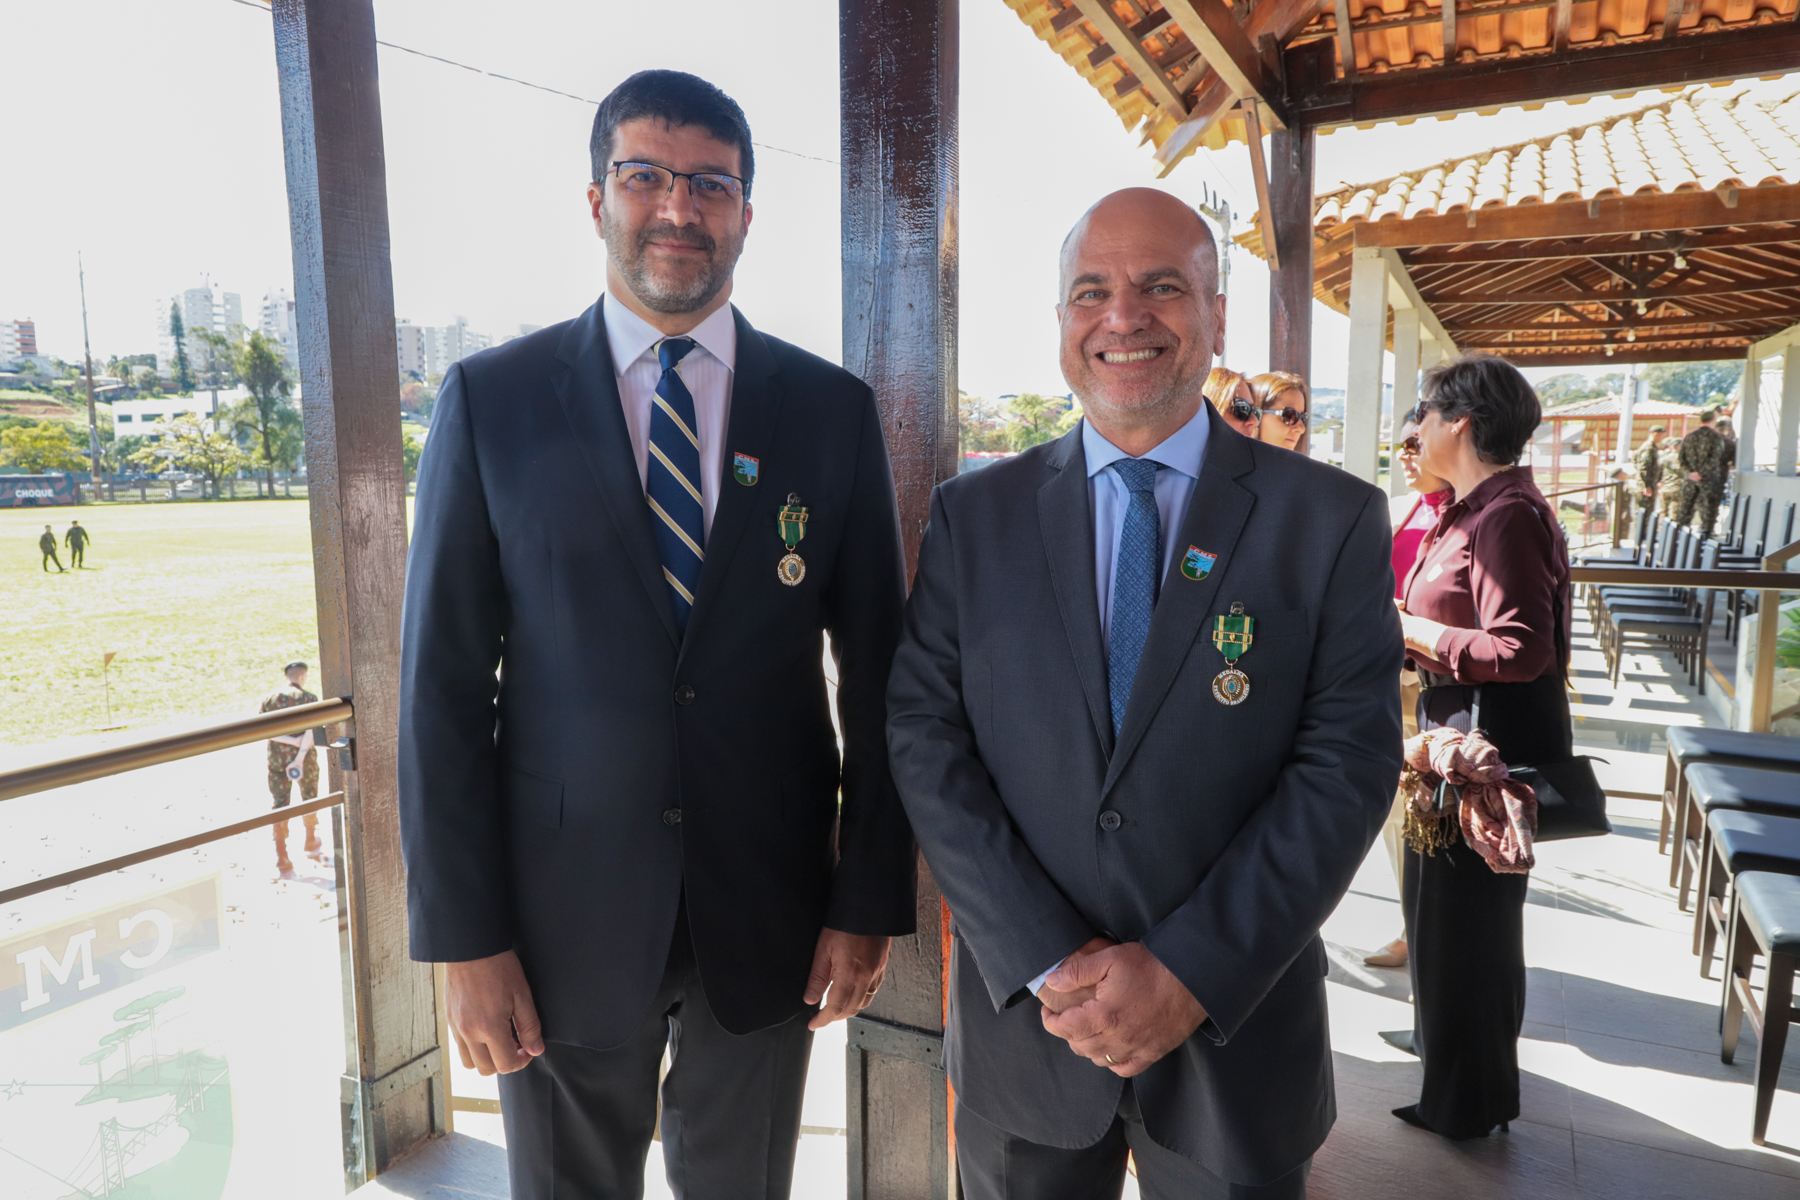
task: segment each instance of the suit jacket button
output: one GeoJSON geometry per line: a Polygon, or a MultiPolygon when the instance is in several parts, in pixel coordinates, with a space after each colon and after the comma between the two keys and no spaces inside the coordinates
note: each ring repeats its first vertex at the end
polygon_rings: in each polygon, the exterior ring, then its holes
{"type": "Polygon", "coordinates": [[[683,684],[675,690],[674,697],[677,703],[684,706],[692,703],[695,698],[695,691],[693,687],[683,684]]]}
{"type": "Polygon", "coordinates": [[[1107,810],[1102,813],[1099,818],[1099,823],[1102,829],[1109,832],[1117,831],[1122,825],[1123,821],[1121,816],[1117,811],[1107,810]]]}
{"type": "Polygon", "coordinates": [[[679,808],[668,808],[662,814],[662,820],[666,825],[673,826],[680,824],[682,817],[682,810],[679,808]]]}

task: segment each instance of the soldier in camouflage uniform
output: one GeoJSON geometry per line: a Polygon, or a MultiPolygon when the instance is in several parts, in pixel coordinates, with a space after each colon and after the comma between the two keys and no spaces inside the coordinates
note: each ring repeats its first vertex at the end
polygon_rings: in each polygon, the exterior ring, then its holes
{"type": "Polygon", "coordinates": [[[1716,428],[1724,440],[1725,450],[1722,465],[1727,491],[1730,490],[1737,459],[1738,445],[1731,419],[1721,416],[1716,423],[1716,428]]]}
{"type": "Polygon", "coordinates": [[[1722,501],[1725,481],[1725,441],[1713,424],[1717,410],[1708,409],[1699,414],[1700,425],[1682,440],[1677,458],[1682,481],[1680,506],[1676,518],[1678,525],[1687,526],[1694,517],[1698,506],[1703,537],[1711,537],[1722,501]]]}
{"type": "MultiPolygon", "coordinates": [[[[302,802],[317,799],[319,774],[317,758],[313,751],[315,732],[308,730],[300,734],[271,739],[268,744],[268,785],[275,809],[286,808],[290,803],[292,781],[299,780],[302,802]]],[[[285,669],[286,683],[263,701],[259,711],[265,713],[317,702],[319,697],[304,688],[309,667],[303,662],[292,662],[285,669]]],[[[273,826],[278,871],[285,873],[293,870],[287,851],[288,822],[284,820],[273,826]]],[[[306,835],[303,851],[316,857],[322,850],[316,813],[303,816],[306,835]]]]}
{"type": "Polygon", "coordinates": [[[1636,504],[1639,509],[1648,509],[1654,507],[1657,501],[1658,489],[1664,475],[1664,461],[1659,443],[1660,437],[1666,434],[1666,426],[1658,425],[1651,427],[1647,438],[1634,454],[1634,463],[1636,474],[1636,504]]]}
{"type": "Polygon", "coordinates": [[[1675,467],[1675,461],[1681,440],[1671,436],[1662,441],[1660,449],[1661,475],[1657,492],[1657,503],[1659,515],[1666,519],[1673,519],[1678,508],[1681,494],[1682,475],[1675,467]]]}

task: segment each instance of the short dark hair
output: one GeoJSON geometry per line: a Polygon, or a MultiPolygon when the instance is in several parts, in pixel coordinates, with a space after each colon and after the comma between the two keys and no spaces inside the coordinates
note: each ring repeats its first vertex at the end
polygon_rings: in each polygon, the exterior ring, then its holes
{"type": "Polygon", "coordinates": [[[1421,418],[1427,409],[1436,409],[1447,422],[1470,417],[1473,444],[1482,461],[1507,466],[1515,465],[1542,419],[1542,407],[1530,384],[1513,364],[1495,355],[1470,352],[1426,370],[1423,381],[1424,399],[1418,408],[1421,418]]]}
{"type": "Polygon", "coordinates": [[[754,157],[749,125],[740,106],[716,86],[694,75],[674,70],[654,69],[637,72],[616,86],[598,106],[590,138],[591,180],[601,183],[610,169],[616,130],[621,123],[645,118],[656,119],[674,126],[699,126],[717,140],[739,149],[745,199],[749,198],[754,170],[754,157]]]}

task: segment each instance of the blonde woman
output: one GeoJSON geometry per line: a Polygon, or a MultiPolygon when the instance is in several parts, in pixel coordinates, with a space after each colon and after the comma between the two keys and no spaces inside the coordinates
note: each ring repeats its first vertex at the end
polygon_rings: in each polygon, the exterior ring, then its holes
{"type": "Polygon", "coordinates": [[[1280,371],[1270,371],[1248,379],[1253,403],[1259,414],[1258,437],[1262,441],[1294,451],[1305,434],[1310,418],[1309,394],[1305,381],[1296,374],[1280,371]]]}
{"type": "Polygon", "coordinates": [[[1243,374],[1222,366],[1212,368],[1202,389],[1205,396],[1219,412],[1227,425],[1247,437],[1260,440],[1261,417],[1257,412],[1250,383],[1243,374]]]}

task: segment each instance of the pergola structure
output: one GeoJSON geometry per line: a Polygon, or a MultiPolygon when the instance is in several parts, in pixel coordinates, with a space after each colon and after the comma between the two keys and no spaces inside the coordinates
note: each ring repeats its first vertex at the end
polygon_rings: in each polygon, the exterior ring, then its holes
{"type": "MultiPolygon", "coordinates": [[[[342,1091],[347,1180],[355,1185],[445,1126],[443,1003],[428,966],[409,962],[397,802],[399,627],[406,539],[382,123],[372,0],[272,0],[290,210],[324,695],[354,697],[354,717],[330,769],[346,806],[350,1033],[342,1091]]],[[[1427,0],[1256,0],[1007,0],[1153,140],[1165,167],[1217,136],[1247,136],[1259,164],[1263,128],[1273,132],[1269,163],[1257,167],[1260,220],[1271,265],[1272,366],[1308,373],[1314,287],[1312,150],[1314,129],[1783,72],[1800,64],[1796,0],[1481,0],[1442,7],[1427,0]]],[[[844,364],[872,384],[883,414],[909,557],[916,553],[933,485],[956,471],[958,0],[840,0],[844,364]]],[[[849,1032],[849,1196],[945,1200],[957,1194],[942,1055],[946,916],[928,872],[921,875],[919,935],[897,941],[885,988],[849,1032]]],[[[1354,470],[1375,460],[1374,409],[1358,404],[1354,470]]],[[[1446,347],[1418,291],[1399,273],[1393,285],[1446,347]]],[[[1638,198],[1603,199],[1592,235],[1625,233],[1604,223],[1638,198]]],[[[1700,197],[1734,213],[1728,227],[1751,219],[1715,192],[1700,197]]],[[[1785,430],[1800,416],[1799,395],[1782,409],[1785,430]]]]}

